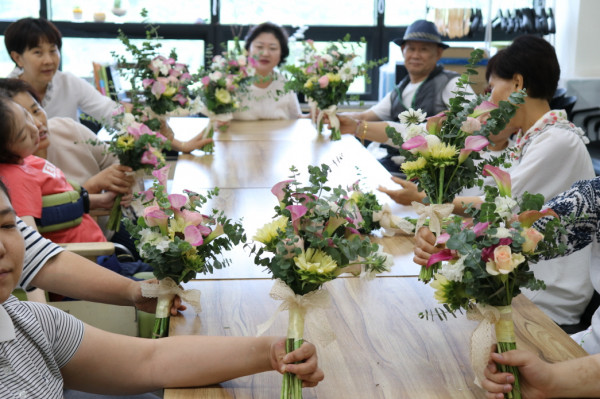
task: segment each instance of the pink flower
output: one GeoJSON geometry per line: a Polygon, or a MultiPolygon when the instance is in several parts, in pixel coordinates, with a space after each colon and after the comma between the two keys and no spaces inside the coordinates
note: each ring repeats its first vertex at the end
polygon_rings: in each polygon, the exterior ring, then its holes
{"type": "Polygon", "coordinates": [[[168,199],[173,209],[180,210],[187,202],[187,196],[180,194],[170,194],[169,196],[168,194],[168,199]]]}
{"type": "Polygon", "coordinates": [[[151,89],[151,93],[157,98],[155,99],[159,99],[166,89],[166,85],[159,81],[155,81],[157,82],[154,82],[151,89]]]}
{"type": "Polygon", "coordinates": [[[157,166],[158,164],[158,159],[154,153],[150,150],[148,150],[143,153],[141,160],[141,163],[144,164],[148,165],[157,166]]]}
{"type": "Polygon", "coordinates": [[[482,125],[480,121],[472,117],[467,117],[467,119],[462,123],[461,128],[462,131],[468,134],[472,134],[475,132],[480,130],[482,125]]]}
{"type": "Polygon", "coordinates": [[[479,222],[473,227],[473,231],[477,237],[483,235],[489,226],[490,223],[488,222],[483,222],[485,223],[479,222]]]}
{"type": "Polygon", "coordinates": [[[173,101],[175,101],[179,102],[180,105],[183,106],[188,102],[188,99],[184,96],[181,94],[177,94],[173,97],[173,101]]]}
{"type": "Polygon", "coordinates": [[[166,188],[167,186],[167,182],[169,170],[169,165],[167,165],[162,168],[157,170],[152,171],[152,175],[158,179],[160,185],[161,185],[166,188]]]}
{"type": "Polygon", "coordinates": [[[151,227],[158,226],[165,235],[166,230],[168,219],[168,215],[164,211],[160,209],[158,205],[154,205],[144,208],[143,216],[147,226],[151,227]]]}
{"type": "Polygon", "coordinates": [[[302,205],[290,205],[285,208],[285,209],[289,210],[291,214],[291,219],[295,232],[298,233],[299,225],[299,221],[301,217],[305,215],[308,209],[308,208],[302,205]]]}
{"type": "Polygon", "coordinates": [[[402,149],[407,150],[426,148],[427,148],[427,141],[425,137],[419,135],[412,138],[402,144],[402,149]]]}
{"type": "Polygon", "coordinates": [[[476,107],[473,113],[469,115],[469,117],[476,118],[481,115],[485,113],[487,113],[493,110],[498,108],[499,107],[495,104],[491,102],[487,101],[483,101],[481,104],[476,107]]]}
{"type": "Polygon", "coordinates": [[[461,164],[464,162],[473,151],[479,152],[490,143],[484,136],[477,135],[473,135],[475,136],[470,136],[466,138],[465,143],[465,148],[461,149],[459,154],[458,163],[461,164]]]}
{"type": "Polygon", "coordinates": [[[450,236],[448,233],[443,233],[438,236],[436,241],[435,244],[436,245],[440,244],[444,244],[449,240],[450,236]]]}
{"type": "Polygon", "coordinates": [[[201,78],[201,82],[204,86],[208,86],[210,83],[210,78],[207,74],[207,76],[205,76],[201,78]]]}
{"type": "Polygon", "coordinates": [[[445,112],[443,112],[427,118],[426,127],[427,132],[432,135],[437,135],[441,130],[443,122],[446,118],[446,116],[445,112]]]}
{"type": "Polygon", "coordinates": [[[482,261],[487,262],[491,260],[494,260],[494,250],[499,246],[507,246],[513,243],[511,238],[503,238],[501,239],[500,239],[498,244],[493,245],[489,247],[484,248],[481,253],[482,261]]]}
{"type": "Polygon", "coordinates": [[[329,83],[329,78],[325,75],[318,79],[319,86],[323,89],[327,87],[329,83]]]}
{"type": "Polygon", "coordinates": [[[199,246],[203,244],[204,240],[202,235],[200,231],[196,226],[190,225],[185,227],[184,231],[185,241],[189,242],[192,246],[199,246]]]}
{"type": "Polygon", "coordinates": [[[204,220],[204,219],[203,215],[197,212],[191,211],[187,209],[183,209],[185,210],[182,210],[181,215],[184,220],[186,224],[196,226],[201,225],[204,220]]]}
{"type": "Polygon", "coordinates": [[[152,85],[155,81],[156,80],[149,78],[145,78],[147,79],[143,79],[142,84],[143,84],[143,88],[145,89],[152,85]]]}
{"type": "Polygon", "coordinates": [[[523,254],[513,254],[509,245],[500,245],[495,248],[493,261],[486,262],[486,270],[490,275],[507,274],[513,271],[517,266],[525,261],[523,254]]]}
{"type": "Polygon", "coordinates": [[[285,180],[275,184],[272,188],[271,191],[277,198],[280,203],[283,199],[284,199],[285,195],[284,189],[288,187],[291,182],[293,182],[293,180],[285,180]]]}
{"type": "Polygon", "coordinates": [[[545,236],[536,229],[530,227],[525,229],[521,232],[521,236],[525,238],[525,242],[522,245],[522,251],[526,253],[533,253],[535,250],[538,244],[545,236]]]}
{"type": "Polygon", "coordinates": [[[439,262],[444,261],[455,259],[455,255],[453,251],[449,249],[443,249],[443,250],[434,254],[432,254],[427,263],[427,268],[428,268],[435,264],[439,262]]]}
{"type": "Polygon", "coordinates": [[[499,168],[489,165],[485,165],[483,171],[483,176],[492,176],[496,183],[498,187],[500,195],[506,197],[511,197],[511,184],[510,175],[506,172],[499,168]]]}

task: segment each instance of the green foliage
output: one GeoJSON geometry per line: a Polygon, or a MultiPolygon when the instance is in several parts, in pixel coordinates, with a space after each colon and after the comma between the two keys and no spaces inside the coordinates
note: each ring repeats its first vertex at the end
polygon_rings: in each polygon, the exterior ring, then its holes
{"type": "MultiPolygon", "coordinates": [[[[274,238],[260,241],[265,245],[247,245],[254,255],[254,260],[257,265],[267,267],[274,277],[282,280],[299,296],[320,288],[322,284],[347,271],[359,273],[362,267],[365,272],[375,273],[387,270],[391,261],[386,254],[381,252],[378,245],[370,242],[369,237],[359,236],[357,223],[359,210],[355,202],[350,199],[347,191],[341,187],[327,187],[328,175],[331,169],[327,164],[316,166],[309,166],[309,184],[303,186],[298,179],[300,173],[293,165],[290,169],[291,173],[290,180],[278,183],[272,191],[277,195],[277,186],[281,189],[279,205],[275,207],[275,221],[286,216],[289,221],[285,226],[276,229],[268,224],[260,230],[254,238],[255,242],[262,236],[260,232],[271,231],[274,238]],[[355,270],[345,269],[353,265],[355,270]]],[[[364,202],[374,207],[373,199],[368,199],[364,202]]]]}

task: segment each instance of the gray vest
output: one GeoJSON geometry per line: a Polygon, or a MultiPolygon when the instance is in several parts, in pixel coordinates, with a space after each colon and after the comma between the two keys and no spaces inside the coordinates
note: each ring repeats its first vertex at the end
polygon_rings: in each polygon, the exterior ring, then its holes
{"type": "Polygon", "coordinates": [[[460,75],[455,72],[444,70],[442,66],[438,65],[422,84],[418,88],[413,99],[413,104],[403,104],[401,94],[411,80],[408,75],[402,79],[392,92],[390,98],[392,104],[391,113],[398,122],[398,115],[409,108],[420,109],[425,112],[429,116],[435,115],[447,109],[442,97],[443,90],[450,80],[460,75]]]}

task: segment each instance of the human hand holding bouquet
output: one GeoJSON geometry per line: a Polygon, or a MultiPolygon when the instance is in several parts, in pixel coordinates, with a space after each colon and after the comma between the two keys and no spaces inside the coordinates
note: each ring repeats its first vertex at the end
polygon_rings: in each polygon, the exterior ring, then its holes
{"type": "MultiPolygon", "coordinates": [[[[446,249],[431,256],[429,263],[443,262],[441,267],[434,276],[431,285],[436,290],[435,297],[450,312],[465,308],[469,317],[482,321],[473,334],[471,357],[473,367],[479,381],[483,381],[483,370],[486,366],[493,337],[492,326],[494,327],[499,352],[516,349],[511,303],[513,298],[521,292],[521,288],[536,290],[545,288],[544,283],[535,278],[528,265],[538,261],[541,256],[550,257],[554,254],[564,252],[566,246],[556,239],[564,230],[557,215],[551,210],[541,211],[544,201],[543,195],[525,193],[518,202],[511,198],[510,175],[498,168],[486,164],[484,173],[493,177],[499,188],[485,186],[486,198],[480,209],[470,208],[467,212],[473,219],[472,225],[467,225],[458,217],[446,227],[446,233],[439,237],[438,242],[445,242],[446,249]],[[549,216],[553,217],[540,232],[531,226],[536,220],[549,216]],[[512,212],[518,205],[519,213],[512,212]]],[[[519,399],[518,368],[505,369],[515,375],[515,389],[507,397],[519,399]]],[[[428,317],[434,313],[428,312],[424,315],[428,317]]]]}
{"type": "MultiPolygon", "coordinates": [[[[298,180],[298,172],[293,166],[291,179],[276,184],[271,190],[278,200],[275,219],[258,230],[253,239],[263,244],[252,248],[256,264],[267,267],[277,280],[271,292],[272,297],[283,301],[280,310],[289,309],[287,352],[292,351],[302,345],[305,318],[318,319],[310,326],[315,330],[319,328],[324,315],[318,313],[328,302],[327,292],[321,289],[323,284],[345,273],[373,275],[391,268],[392,258],[381,250],[380,246],[371,243],[367,237],[361,237],[357,229],[362,218],[354,202],[350,200],[345,189],[326,187],[329,166],[309,166],[309,185],[303,187],[298,180]]],[[[300,380],[289,374],[285,374],[281,397],[295,399],[302,397],[300,380]]],[[[322,331],[324,338],[331,334],[322,331]]],[[[272,320],[262,330],[266,330],[272,320]]]]}
{"type": "MultiPolygon", "coordinates": [[[[347,93],[350,86],[357,77],[363,76],[368,80],[368,70],[375,66],[379,65],[385,60],[373,61],[357,65],[356,59],[357,55],[354,51],[354,46],[349,44],[350,36],[348,35],[340,42],[329,45],[322,54],[317,50],[312,40],[305,41],[304,56],[299,66],[293,65],[284,66],[284,70],[288,72],[288,80],[285,85],[286,90],[290,90],[304,94],[311,108],[311,116],[315,117],[318,133],[322,132],[323,124],[322,119],[326,114],[332,127],[331,140],[341,140],[340,124],[336,114],[338,105],[351,99],[347,93]]],[[[359,47],[366,41],[362,38],[359,47]]]]}
{"type": "MultiPolygon", "coordinates": [[[[147,125],[136,121],[134,116],[129,113],[122,112],[115,115],[115,127],[108,130],[112,130],[111,139],[108,145],[108,151],[112,153],[118,158],[121,165],[131,167],[135,173],[142,172],[148,172],[164,165],[165,161],[162,151],[163,148],[169,148],[169,144],[166,138],[159,133],[151,130],[147,125]]],[[[115,199],[109,218],[107,225],[108,230],[119,231],[122,215],[121,202],[122,194],[119,194],[115,199]]]]}
{"type": "MultiPolygon", "coordinates": [[[[424,205],[416,201],[412,203],[419,216],[415,232],[429,218],[430,228],[437,236],[441,233],[441,221],[452,213],[453,209],[452,201],[463,189],[472,187],[480,181],[479,177],[486,164],[497,166],[504,162],[503,157],[482,160],[480,153],[489,143],[487,136],[500,132],[515,113],[518,105],[524,102],[525,92],[512,93],[508,102],[502,100],[498,106],[486,101],[484,96],[477,96],[471,101],[467,101],[465,88],[469,81],[469,76],[476,73],[473,68],[468,68],[466,73],[461,76],[457,85],[459,89],[450,101],[451,108],[442,115],[432,117],[425,128],[424,124],[426,115],[419,110],[408,110],[399,115],[402,126],[399,132],[393,127],[387,127],[386,132],[395,144],[400,146],[400,154],[406,158],[401,167],[408,179],[418,184],[418,189],[425,192],[424,205]],[[485,122],[479,121],[485,117],[485,122]]],[[[420,279],[428,282],[439,265],[435,265],[428,268],[421,268],[420,279]]],[[[475,65],[481,58],[482,54],[481,50],[475,50],[471,55],[469,67],[475,65]]]]}
{"type": "MultiPolygon", "coordinates": [[[[194,92],[200,100],[202,105],[201,112],[209,117],[209,123],[204,134],[204,138],[213,138],[215,126],[220,129],[227,129],[227,124],[233,117],[232,113],[239,108],[239,93],[247,90],[247,86],[251,83],[255,74],[255,59],[246,55],[236,43],[236,50],[223,53],[214,57],[209,67],[201,70],[198,75],[199,84],[195,85],[194,92]]],[[[211,153],[214,149],[214,144],[210,143],[204,146],[201,150],[211,153]]]]}
{"type": "MultiPolygon", "coordinates": [[[[150,297],[158,297],[153,337],[158,338],[168,335],[169,311],[174,295],[177,294],[186,299],[185,292],[177,286],[195,277],[197,273],[212,273],[214,269],[221,269],[229,264],[229,260],[218,258],[224,251],[241,242],[245,242],[245,236],[241,224],[233,222],[225,216],[223,212],[213,209],[211,215],[203,214],[201,207],[210,199],[219,193],[217,189],[211,191],[205,196],[187,190],[182,194],[170,194],[166,193],[167,166],[152,173],[157,179],[150,190],[144,193],[145,201],[144,215],[138,218],[137,223],[126,220],[126,227],[134,239],[141,257],[153,267],[154,273],[160,284],[147,284],[142,287],[142,295],[150,297]]],[[[194,300],[199,305],[199,297],[194,300]]]]}

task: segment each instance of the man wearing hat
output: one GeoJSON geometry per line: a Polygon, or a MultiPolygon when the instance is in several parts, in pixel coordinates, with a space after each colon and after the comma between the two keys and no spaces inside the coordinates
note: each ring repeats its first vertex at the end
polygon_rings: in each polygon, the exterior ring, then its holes
{"type": "MultiPolygon", "coordinates": [[[[395,39],[394,42],[401,47],[404,58],[404,62],[408,75],[401,80],[398,85],[379,102],[368,110],[358,113],[348,113],[340,116],[341,128],[342,133],[353,133],[359,138],[384,143],[389,141],[385,131],[389,123],[383,121],[398,121],[398,115],[409,108],[420,109],[430,116],[437,114],[449,108],[449,99],[453,97],[453,91],[457,91],[456,84],[460,76],[458,73],[444,70],[442,66],[437,64],[448,45],[442,42],[441,37],[433,23],[425,20],[417,20],[408,27],[403,38],[395,39]]],[[[392,172],[399,172],[399,166],[390,159],[392,155],[398,155],[397,149],[389,148],[387,157],[380,160],[385,167],[392,172]]]]}

